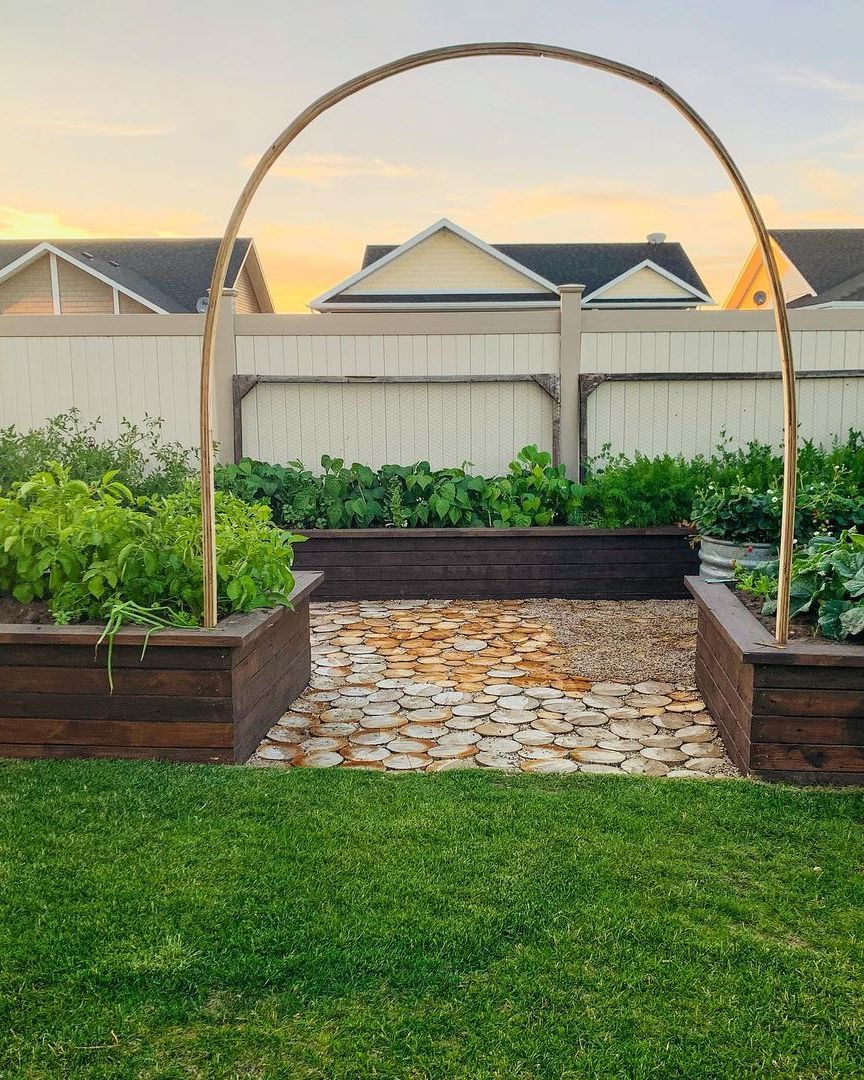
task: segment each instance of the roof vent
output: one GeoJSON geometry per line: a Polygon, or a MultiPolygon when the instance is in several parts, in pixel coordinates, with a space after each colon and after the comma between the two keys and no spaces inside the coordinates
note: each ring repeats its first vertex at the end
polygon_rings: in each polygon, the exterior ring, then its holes
{"type": "Polygon", "coordinates": [[[119,267],[119,263],[113,259],[109,259],[108,262],[112,267],[119,267]]]}
{"type": "Polygon", "coordinates": [[[82,250],[81,253],[82,256],[90,260],[93,260],[94,258],[93,254],[87,251],[82,250]]]}
{"type": "Polygon", "coordinates": [[[648,244],[659,245],[666,241],[667,235],[661,232],[653,232],[648,234],[647,239],[648,244]]]}

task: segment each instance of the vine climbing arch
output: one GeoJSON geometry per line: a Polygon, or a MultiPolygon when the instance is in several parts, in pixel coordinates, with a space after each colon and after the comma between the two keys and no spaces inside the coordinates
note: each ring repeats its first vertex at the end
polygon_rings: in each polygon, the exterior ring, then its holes
{"type": "Polygon", "coordinates": [[[229,260],[248,207],[264,178],[282,153],[311,122],[340,102],[370,86],[407,71],[445,61],[471,57],[516,56],[560,60],[612,74],[648,88],[670,103],[702,138],[723,167],[742,202],[759,245],[770,282],[781,365],[784,418],[784,468],[777,612],[775,638],[781,646],[788,639],[789,597],[794,530],[797,451],[797,416],[795,377],[789,323],[776,260],[764,220],[750,190],[733,158],[715,133],[686,100],[656,76],[614,60],[560,46],[518,42],[480,42],[443,47],[405,56],[359,75],[320,96],[294,118],[259,159],[238,198],[221,239],[213,270],[203,336],[200,379],[200,445],[203,579],[203,620],[206,628],[217,625],[217,596],[211,382],[214,345],[220,307],[218,300],[224,287],[229,260]]]}

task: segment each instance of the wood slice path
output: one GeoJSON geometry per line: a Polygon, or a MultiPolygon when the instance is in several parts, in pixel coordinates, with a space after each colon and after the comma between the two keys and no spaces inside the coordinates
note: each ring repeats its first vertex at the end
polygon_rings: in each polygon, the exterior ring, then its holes
{"type": "Polygon", "coordinates": [[[560,774],[577,772],[703,778],[735,774],[712,721],[694,687],[660,681],[592,683],[569,672],[566,653],[550,625],[532,614],[523,601],[349,601],[311,605],[312,678],[309,686],[262,741],[249,763],[261,767],[338,767],[397,772],[433,772],[469,768],[560,774]]]}

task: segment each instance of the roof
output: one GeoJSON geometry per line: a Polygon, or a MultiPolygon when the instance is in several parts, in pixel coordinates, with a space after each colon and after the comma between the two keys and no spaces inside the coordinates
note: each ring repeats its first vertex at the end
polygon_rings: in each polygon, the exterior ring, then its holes
{"type": "MultiPolygon", "coordinates": [[[[707,295],[707,289],[680,243],[665,241],[658,244],[646,243],[507,243],[490,245],[502,254],[558,286],[566,284],[584,284],[586,296],[648,259],[691,287],[707,295]]],[[[374,244],[366,246],[362,267],[364,269],[396,249],[397,245],[374,244]]],[[[340,295],[340,302],[347,298],[340,295]]]]}
{"type": "Polygon", "coordinates": [[[858,279],[864,272],[864,229],[771,229],[770,234],[803,277],[818,294],[793,302],[796,307],[832,300],[860,300],[862,295],[846,296],[843,287],[852,285],[851,279],[858,279]],[[827,292],[838,290],[842,295],[827,296],[827,292]]]}
{"type": "MultiPolygon", "coordinates": [[[[46,243],[80,263],[169,313],[195,312],[198,300],[207,294],[220,238],[65,239],[53,240],[41,238],[34,240],[0,240],[0,271],[38,246],[46,243]]],[[[253,241],[247,237],[236,240],[228,270],[225,286],[233,288],[253,241]]]]}

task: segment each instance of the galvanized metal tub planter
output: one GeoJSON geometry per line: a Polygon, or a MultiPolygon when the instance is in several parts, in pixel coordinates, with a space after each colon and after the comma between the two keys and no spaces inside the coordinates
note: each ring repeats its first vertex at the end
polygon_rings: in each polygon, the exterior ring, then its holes
{"type": "Polygon", "coordinates": [[[116,635],[112,662],[114,693],[108,688],[106,647],[93,651],[100,632],[95,626],[0,624],[0,757],[37,757],[157,758],[188,762],[245,762],[270,727],[307,685],[310,675],[309,597],[321,582],[321,574],[297,573],[290,609],[284,606],[229,616],[212,629],[167,630],[154,633],[142,658],[145,631],[137,628],[123,629],[116,635]]]}
{"type": "Polygon", "coordinates": [[[303,532],[309,539],[295,548],[295,567],[325,571],[325,578],[317,597],[322,600],[371,599],[517,599],[530,597],[593,599],[685,599],[684,576],[698,572],[698,559],[690,544],[691,531],[678,527],[611,530],[561,526],[518,529],[473,528],[312,530],[303,532]]]}
{"type": "Polygon", "coordinates": [[[731,759],[747,775],[802,784],[864,785],[864,646],[836,643],[814,639],[794,639],[782,648],[726,585],[690,577],[686,584],[698,604],[698,631],[696,670],[697,685],[720,731],[731,759]]]}
{"type": "Polygon", "coordinates": [[[741,543],[709,537],[701,537],[699,542],[700,578],[707,582],[734,582],[736,566],[750,569],[770,559],[777,549],[770,544],[760,543],[741,543]]]}

